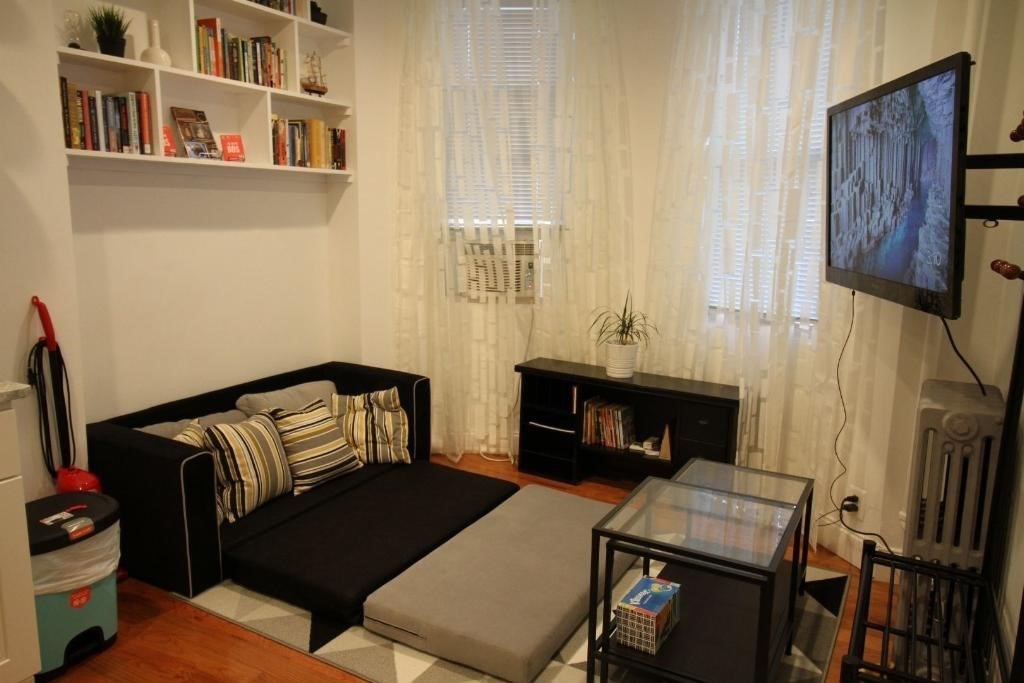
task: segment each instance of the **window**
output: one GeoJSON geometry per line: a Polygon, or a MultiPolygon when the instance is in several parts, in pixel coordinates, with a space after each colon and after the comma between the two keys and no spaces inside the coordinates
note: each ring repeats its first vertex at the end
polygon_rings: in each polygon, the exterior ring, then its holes
{"type": "Polygon", "coordinates": [[[508,222],[522,229],[549,222],[555,208],[555,152],[554,148],[557,9],[527,0],[501,0],[500,5],[464,6],[450,16],[445,86],[446,136],[446,187],[449,224],[453,227],[505,227],[508,222]]]}
{"type": "Polygon", "coordinates": [[[745,301],[766,317],[771,318],[774,292],[783,285],[783,278],[792,278],[782,289],[789,295],[788,307],[793,318],[807,320],[817,319],[822,252],[826,103],[829,74],[831,20],[825,21],[812,93],[792,93],[791,75],[794,71],[794,35],[798,9],[783,0],[772,14],[771,44],[754,58],[740,54],[742,40],[732,47],[738,54],[729,55],[729,68],[720,73],[717,86],[728,93],[715,102],[713,132],[709,144],[717,147],[714,157],[721,160],[712,170],[709,211],[713,230],[709,294],[710,307],[739,310],[745,301]],[[792,150],[793,138],[802,137],[807,149],[792,150]],[[792,174],[795,155],[804,168],[792,174]],[[790,164],[789,173],[783,177],[783,164],[790,164]],[[786,220],[799,223],[787,230],[786,220]],[[788,235],[784,244],[778,244],[781,234],[788,235]],[[756,141],[748,138],[751,131],[756,131],[756,141]],[[794,177],[799,178],[800,187],[793,187],[794,177]],[[798,201],[798,208],[786,203],[798,201]]]}

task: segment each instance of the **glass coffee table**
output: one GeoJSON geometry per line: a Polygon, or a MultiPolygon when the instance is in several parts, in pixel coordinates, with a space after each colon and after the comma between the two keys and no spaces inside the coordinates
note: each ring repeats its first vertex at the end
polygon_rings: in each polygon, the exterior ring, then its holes
{"type": "Polygon", "coordinates": [[[807,536],[813,480],[694,459],[669,480],[649,477],[593,528],[588,631],[588,680],[607,680],[610,664],[654,676],[657,680],[750,682],[770,680],[793,635],[796,596],[805,575],[808,549],[807,536]],[[652,560],[664,563],[660,577],[679,583],[680,620],[654,655],[647,654],[617,643],[612,601],[612,573],[606,571],[600,582],[601,567],[611,567],[617,552],[642,557],[644,574],[649,576],[652,560]],[[597,636],[598,604],[603,601],[601,636],[597,636]],[[792,546],[791,559],[786,559],[786,550],[792,546]]]}

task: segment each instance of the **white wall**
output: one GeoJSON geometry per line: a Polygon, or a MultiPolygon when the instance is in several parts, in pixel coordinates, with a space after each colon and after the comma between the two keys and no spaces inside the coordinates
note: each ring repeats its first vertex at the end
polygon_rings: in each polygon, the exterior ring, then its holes
{"type": "Polygon", "coordinates": [[[81,322],[87,421],[94,421],[207,390],[329,360],[328,270],[331,265],[323,180],[289,181],[278,176],[210,174],[189,175],[75,170],[70,171],[74,241],[81,322]]]}
{"type": "MultiPolygon", "coordinates": [[[[0,101],[0,150],[4,150],[0,179],[0,319],[0,379],[26,382],[25,367],[29,350],[42,332],[29,298],[36,294],[47,303],[54,321],[58,341],[71,377],[73,415],[78,443],[84,445],[83,358],[79,341],[79,323],[73,252],[55,62],[50,38],[52,31],[49,4],[26,0],[4,3],[4,18],[0,27],[0,101]]],[[[42,463],[34,397],[15,402],[26,500],[31,500],[52,493],[52,484],[42,463]]],[[[79,466],[85,465],[85,456],[80,454],[79,466]]]]}
{"type": "MultiPolygon", "coordinates": [[[[993,11],[987,21],[985,42],[975,54],[979,62],[1002,64],[1004,68],[979,72],[980,96],[971,103],[977,115],[970,148],[975,152],[1023,153],[1024,145],[1009,141],[1008,132],[1021,123],[1024,105],[1024,44],[1018,37],[1024,35],[1024,7],[1019,3],[999,3],[999,11],[993,11]],[[984,93],[1006,93],[1002,101],[991,101],[984,93]]],[[[964,296],[978,316],[970,329],[971,347],[983,368],[991,372],[994,380],[1005,392],[1012,367],[1012,344],[1016,334],[1024,293],[1024,282],[1007,282],[987,272],[983,285],[964,296]],[[994,338],[1002,341],[994,348],[990,340],[994,338]]],[[[1013,499],[993,501],[995,505],[1009,509],[1010,525],[1007,536],[1008,550],[998,599],[1005,644],[1013,648],[1019,623],[1022,594],[1024,590],[1024,545],[1019,541],[1024,535],[1024,464],[1021,460],[1024,423],[1022,419],[1016,451],[1015,483],[1013,499]]],[[[968,176],[968,199],[991,204],[1014,204],[1017,197],[1024,194],[1024,170],[976,172],[968,176]],[[973,178],[976,196],[970,192],[973,178]]],[[[1024,265],[1024,223],[1004,222],[1001,227],[991,230],[976,228],[985,237],[977,256],[978,268],[984,271],[992,259],[999,258],[1024,265]]]]}
{"type": "Polygon", "coordinates": [[[355,0],[355,65],[356,73],[358,176],[359,191],[356,248],[358,271],[349,281],[361,291],[363,304],[360,330],[361,356],[366,364],[395,368],[394,320],[395,262],[394,244],[397,213],[398,103],[404,45],[405,13],[401,3],[370,0],[355,0]]]}
{"type": "MultiPolygon", "coordinates": [[[[887,4],[886,80],[962,49],[970,52],[977,63],[972,72],[968,152],[974,154],[1022,152],[1021,146],[1010,141],[1007,133],[1020,123],[1024,100],[1024,47],[1013,39],[1024,31],[1024,9],[1018,3],[989,0],[965,3],[947,0],[887,4]]],[[[1024,225],[1007,220],[998,229],[985,229],[978,220],[968,220],[962,318],[949,324],[960,349],[985,383],[997,386],[1007,395],[1022,294],[1021,282],[1007,282],[990,270],[989,263],[998,257],[1017,263],[1024,261],[1024,225]]],[[[917,391],[922,380],[931,377],[969,382],[973,380],[952,350],[938,321],[912,311],[900,311],[897,331],[900,345],[897,374],[900,385],[891,397],[882,394],[878,400],[892,401],[893,422],[887,451],[892,454],[887,463],[884,502],[877,523],[901,545],[903,531],[898,519],[905,507],[909,459],[897,455],[909,452],[914,425],[917,391]],[[920,355],[925,338],[936,341],[938,356],[924,376],[913,373],[921,368],[920,355]]],[[[967,203],[1012,205],[1024,190],[1024,172],[1017,170],[967,171],[967,203]]],[[[1024,578],[1024,550],[1011,540],[1000,607],[1006,642],[1011,645],[1015,636],[1024,578]]],[[[1018,482],[1014,499],[993,502],[1016,511],[1009,539],[1019,539],[1024,530],[1021,496],[1024,474],[1018,464],[1018,482]]]]}

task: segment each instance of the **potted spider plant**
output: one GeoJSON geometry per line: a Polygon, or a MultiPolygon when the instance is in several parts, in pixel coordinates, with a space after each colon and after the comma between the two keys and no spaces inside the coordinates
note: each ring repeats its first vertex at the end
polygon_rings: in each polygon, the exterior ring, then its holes
{"type": "Polygon", "coordinates": [[[97,42],[101,53],[114,56],[123,57],[125,53],[126,35],[131,20],[126,18],[124,10],[118,7],[107,5],[89,8],[89,16],[90,24],[96,36],[97,42]]]}
{"type": "Polygon", "coordinates": [[[651,332],[658,333],[657,327],[647,319],[647,315],[633,309],[631,295],[628,291],[621,311],[604,308],[596,309],[590,330],[595,332],[597,345],[604,344],[607,352],[606,363],[606,372],[609,377],[620,378],[629,378],[634,374],[638,349],[640,345],[646,346],[649,342],[651,332]]]}

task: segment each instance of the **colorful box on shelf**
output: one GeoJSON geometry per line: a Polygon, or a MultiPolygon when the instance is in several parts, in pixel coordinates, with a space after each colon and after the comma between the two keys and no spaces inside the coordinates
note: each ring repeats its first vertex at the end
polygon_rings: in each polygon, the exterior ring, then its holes
{"type": "Polygon", "coordinates": [[[680,618],[679,584],[653,577],[643,576],[619,602],[615,609],[616,617],[616,639],[619,644],[651,654],[655,654],[680,618]]]}

